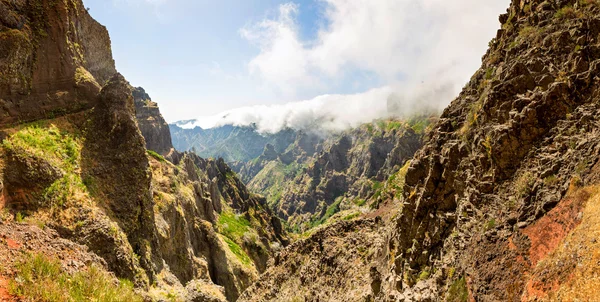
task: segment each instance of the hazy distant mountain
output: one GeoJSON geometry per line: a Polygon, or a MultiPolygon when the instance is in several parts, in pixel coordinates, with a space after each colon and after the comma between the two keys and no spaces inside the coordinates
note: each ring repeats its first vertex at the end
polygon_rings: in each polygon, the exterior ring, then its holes
{"type": "Polygon", "coordinates": [[[248,126],[236,126],[228,125],[207,129],[203,129],[199,127],[188,129],[180,127],[191,121],[181,121],[169,125],[171,132],[174,146],[177,150],[184,151],[193,151],[203,157],[223,158],[227,162],[246,162],[260,156],[267,144],[273,145],[276,151],[283,152],[290,144],[294,142],[296,135],[296,131],[289,128],[273,134],[262,134],[257,131],[256,127],[248,126]]]}

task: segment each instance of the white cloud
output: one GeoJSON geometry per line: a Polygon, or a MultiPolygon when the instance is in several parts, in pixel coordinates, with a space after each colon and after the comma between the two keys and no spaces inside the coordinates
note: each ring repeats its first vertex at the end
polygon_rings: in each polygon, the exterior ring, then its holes
{"type": "Polygon", "coordinates": [[[255,124],[260,132],[274,133],[286,127],[296,129],[318,131],[338,131],[358,126],[376,119],[433,110],[439,108],[440,96],[450,97],[451,90],[447,87],[441,86],[434,89],[430,87],[412,90],[411,94],[403,94],[396,91],[403,91],[402,87],[385,86],[373,89],[363,93],[348,95],[324,95],[308,100],[275,105],[264,105],[243,107],[230,110],[213,116],[203,117],[180,127],[187,128],[200,127],[205,129],[225,125],[245,126],[255,124]]]}
{"type": "Polygon", "coordinates": [[[498,27],[497,17],[509,5],[507,0],[322,0],[325,5],[324,17],[328,25],[319,31],[314,41],[302,41],[299,37],[296,16],[301,7],[293,3],[282,4],[277,18],[265,19],[241,30],[242,36],[260,47],[260,52],[249,64],[250,73],[261,76],[267,85],[291,93],[309,88],[324,80],[342,79],[349,70],[357,69],[375,73],[385,81],[392,82],[400,78],[416,81],[451,81],[463,84],[478,66],[482,55],[498,27]]]}
{"type": "Polygon", "coordinates": [[[480,64],[480,59],[499,26],[497,17],[509,5],[509,0],[321,0],[325,5],[324,17],[327,25],[319,30],[315,40],[301,41],[296,17],[301,7],[293,3],[280,5],[277,18],[268,18],[242,29],[240,34],[259,48],[260,53],[249,62],[250,75],[258,76],[266,86],[293,98],[296,92],[318,87],[326,89],[328,83],[342,80],[357,70],[377,75],[387,85],[358,94],[346,95],[323,95],[310,100],[279,105],[245,107],[228,111],[212,117],[203,117],[186,127],[200,126],[206,128],[225,124],[242,125],[256,124],[261,131],[274,132],[286,127],[301,129],[317,127],[326,130],[340,130],[377,119],[402,114],[408,115],[426,109],[441,109],[454,98],[480,64]]]}

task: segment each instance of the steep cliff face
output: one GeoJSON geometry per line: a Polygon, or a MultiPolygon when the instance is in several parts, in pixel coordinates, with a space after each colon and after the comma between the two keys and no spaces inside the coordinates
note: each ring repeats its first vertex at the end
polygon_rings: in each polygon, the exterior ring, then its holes
{"type": "Polygon", "coordinates": [[[55,0],[33,1],[14,1],[2,0],[0,5],[0,107],[1,125],[52,117],[91,108],[95,101],[93,97],[116,71],[112,57],[109,34],[104,27],[91,18],[80,1],[59,1],[55,0]]]}
{"type": "Polygon", "coordinates": [[[173,147],[171,139],[171,134],[168,125],[160,113],[158,104],[152,101],[150,97],[143,88],[139,87],[133,89],[134,104],[135,104],[136,119],[140,130],[145,139],[147,149],[154,151],[162,155],[168,155],[173,147]]]}
{"type": "MultiPolygon", "coordinates": [[[[453,101],[427,136],[425,143],[403,173],[392,175],[396,185],[388,187],[387,199],[397,198],[386,211],[372,213],[389,217],[375,232],[385,237],[387,243],[377,248],[367,244],[364,251],[378,255],[368,260],[368,269],[357,269],[345,262],[350,256],[342,247],[354,238],[352,232],[340,236],[347,227],[344,222],[332,225],[285,250],[286,258],[272,264],[262,278],[243,295],[243,301],[277,300],[278,295],[289,297],[291,288],[297,288],[294,299],[312,300],[327,292],[327,298],[349,301],[518,301],[547,300],[568,301],[593,299],[598,283],[594,275],[598,270],[598,245],[593,237],[597,235],[598,192],[600,148],[599,131],[600,101],[598,92],[600,24],[600,3],[596,1],[559,1],[513,0],[506,14],[499,16],[502,27],[492,41],[479,69],[457,99],[453,101]],[[340,283],[323,284],[319,290],[312,290],[313,280],[329,280],[331,275],[346,279],[340,283]],[[362,296],[346,296],[360,281],[371,285],[362,296]],[[327,264],[328,271],[311,269],[311,260],[327,264]],[[320,245],[314,250],[303,250],[303,244],[310,247],[314,239],[320,245]],[[331,232],[331,237],[323,237],[320,232],[331,232]],[[334,251],[323,255],[320,251],[334,251]]],[[[365,236],[373,234],[366,229],[365,236]]]]}
{"type": "MultiPolygon", "coordinates": [[[[32,41],[31,53],[19,60],[23,51],[22,46],[0,38],[9,55],[2,63],[10,65],[2,80],[2,102],[17,104],[0,121],[2,143],[0,147],[0,229],[7,230],[8,242],[19,240],[19,253],[41,255],[11,262],[0,270],[0,299],[7,288],[6,283],[26,275],[27,262],[47,257],[60,258],[67,267],[58,267],[56,273],[69,279],[92,264],[102,271],[99,278],[114,281],[114,276],[134,282],[139,294],[150,300],[213,301],[236,300],[240,293],[256,279],[273,253],[287,242],[280,222],[265,205],[264,198],[252,195],[223,161],[205,160],[193,154],[180,153],[172,149],[168,128],[156,105],[141,88],[134,88],[120,75],[115,73],[107,32],[88,15],[81,1],[1,1],[0,21],[15,27],[10,30],[2,26],[2,34],[21,34],[32,41]],[[32,225],[26,237],[35,241],[49,237],[77,245],[76,254],[49,249],[39,249],[33,244],[24,243],[21,234],[22,224],[32,225]],[[71,268],[80,259],[94,259],[89,263],[71,268]],[[55,94],[65,97],[56,102],[45,99],[55,94]],[[25,120],[36,120],[31,123],[16,123],[25,120]],[[23,77],[28,72],[32,73],[31,78],[23,77]],[[46,114],[50,109],[57,114],[46,114]]],[[[0,259],[11,257],[17,248],[0,249],[0,259]]],[[[128,295],[133,294],[126,281],[120,281],[125,285],[113,289],[128,295]]],[[[24,288],[23,298],[38,299],[36,292],[24,288]]],[[[68,296],[69,290],[59,289],[68,296]]]]}
{"type": "Polygon", "coordinates": [[[541,298],[570,282],[568,278],[552,277],[539,279],[530,276],[540,271],[539,262],[549,255],[579,222],[578,214],[588,197],[577,197],[578,187],[593,184],[594,174],[591,169],[599,159],[598,121],[598,96],[600,9],[597,1],[514,1],[505,15],[499,16],[502,26],[483,59],[483,64],[460,95],[445,111],[426,144],[417,154],[406,175],[405,204],[396,222],[395,239],[391,242],[395,276],[390,279],[389,289],[409,292],[415,277],[425,270],[433,273],[434,294],[442,295],[454,285],[468,288],[469,295],[485,301],[541,298]],[[550,237],[538,232],[546,227],[554,230],[550,237]]]}
{"type": "MultiPolygon", "coordinates": [[[[377,121],[345,132],[333,134],[326,138],[315,135],[299,132],[294,143],[287,147],[285,152],[279,153],[271,146],[267,145],[262,155],[242,166],[239,172],[242,178],[248,180],[248,187],[265,195],[270,205],[279,216],[286,220],[291,227],[298,231],[303,231],[323,223],[330,217],[340,211],[367,211],[378,208],[378,197],[388,177],[399,170],[413,155],[421,145],[422,134],[416,133],[407,122],[396,121],[377,121]]],[[[421,118],[426,123],[430,118],[421,118]]]]}

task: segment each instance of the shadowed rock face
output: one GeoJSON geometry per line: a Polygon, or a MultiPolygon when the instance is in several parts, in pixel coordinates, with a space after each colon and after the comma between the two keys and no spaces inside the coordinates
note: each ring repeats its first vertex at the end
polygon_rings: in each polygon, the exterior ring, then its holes
{"type": "MultiPolygon", "coordinates": [[[[237,167],[241,176],[251,189],[265,195],[274,212],[287,221],[289,225],[300,230],[306,229],[332,211],[330,207],[340,206],[348,209],[360,199],[368,199],[375,195],[378,188],[388,177],[398,171],[413,155],[421,145],[422,133],[417,133],[406,123],[398,121],[381,121],[365,125],[340,133],[332,133],[324,138],[311,133],[297,132],[295,141],[286,148],[284,152],[279,152],[270,145],[266,145],[262,155],[257,158],[237,167]]],[[[423,121],[428,121],[429,117],[423,117],[423,121]]]]}
{"type": "Polygon", "coordinates": [[[112,215],[126,234],[134,252],[140,256],[140,264],[147,273],[149,281],[154,281],[154,275],[162,264],[158,247],[153,210],[153,201],[150,188],[151,178],[144,140],[135,120],[134,102],[129,84],[121,75],[117,73],[102,90],[99,97],[98,105],[94,110],[91,128],[88,133],[82,153],[85,160],[83,167],[84,173],[97,181],[99,189],[107,199],[106,203],[112,215]]]}
{"type": "Polygon", "coordinates": [[[81,2],[77,1],[14,1],[2,0],[0,4],[0,117],[0,126],[13,123],[53,117],[90,108],[95,104],[95,95],[116,71],[112,57],[110,41],[107,30],[101,25],[91,18],[81,2]]]}
{"type": "Polygon", "coordinates": [[[136,117],[140,130],[146,141],[146,148],[163,155],[167,155],[173,147],[171,140],[171,134],[168,125],[160,113],[157,103],[153,102],[148,94],[140,87],[133,89],[133,93],[136,117]]]}
{"type": "MultiPolygon", "coordinates": [[[[446,109],[426,138],[424,146],[415,154],[405,177],[402,201],[390,222],[373,231],[386,237],[386,244],[371,252],[372,246],[363,243],[367,253],[358,253],[368,269],[359,270],[343,262],[350,256],[344,246],[358,242],[351,233],[340,237],[347,224],[339,223],[319,231],[298,245],[292,245],[243,296],[243,301],[276,301],[280,296],[294,300],[338,299],[345,301],[488,301],[573,300],[560,295],[559,289],[574,286],[594,288],[593,278],[575,274],[583,265],[582,258],[595,260],[587,268],[593,275],[598,266],[589,246],[595,244],[588,233],[580,243],[572,244],[581,238],[572,237],[586,221],[585,208],[598,206],[597,188],[600,156],[600,50],[600,1],[571,1],[513,0],[506,14],[499,16],[502,27],[492,41],[482,63],[462,92],[446,109]],[[363,296],[346,297],[346,293],[365,283],[372,286],[363,290],[363,296]],[[312,286],[324,280],[326,284],[317,289],[312,286]],[[336,250],[323,257],[322,252],[336,250]],[[309,265],[314,261],[322,265],[309,265]]],[[[589,291],[581,299],[591,299],[597,294],[589,291]]]]}
{"type": "Polygon", "coordinates": [[[598,80],[600,73],[600,34],[599,3],[594,1],[515,1],[500,19],[502,26],[483,59],[482,67],[474,75],[459,96],[445,111],[425,145],[416,155],[407,173],[404,190],[405,204],[396,222],[395,238],[390,242],[396,256],[394,267],[396,284],[390,284],[390,289],[402,291],[410,287],[400,276],[415,276],[431,267],[444,268],[437,278],[444,278],[450,269],[466,276],[470,294],[484,301],[520,300],[527,280],[525,275],[536,266],[527,251],[530,243],[539,239],[528,237],[521,229],[537,221],[563,202],[573,179],[581,179],[587,184],[589,170],[599,158],[600,142],[597,137],[599,109],[598,80]]]}

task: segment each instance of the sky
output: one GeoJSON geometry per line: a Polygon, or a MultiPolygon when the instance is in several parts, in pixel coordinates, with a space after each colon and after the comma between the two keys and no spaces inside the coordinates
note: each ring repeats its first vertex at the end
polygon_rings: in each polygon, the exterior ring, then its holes
{"type": "Polygon", "coordinates": [[[281,127],[335,120],[335,127],[346,127],[385,115],[390,98],[401,100],[403,110],[410,111],[417,105],[427,104],[442,107],[449,103],[479,66],[488,44],[499,27],[498,15],[506,11],[510,0],[298,0],[294,1],[284,0],[83,0],[92,16],[109,29],[117,69],[135,86],[142,86],[159,105],[168,122],[191,119],[199,119],[195,126],[209,127],[221,123],[243,124],[257,123],[267,130],[274,131],[281,127]]]}

